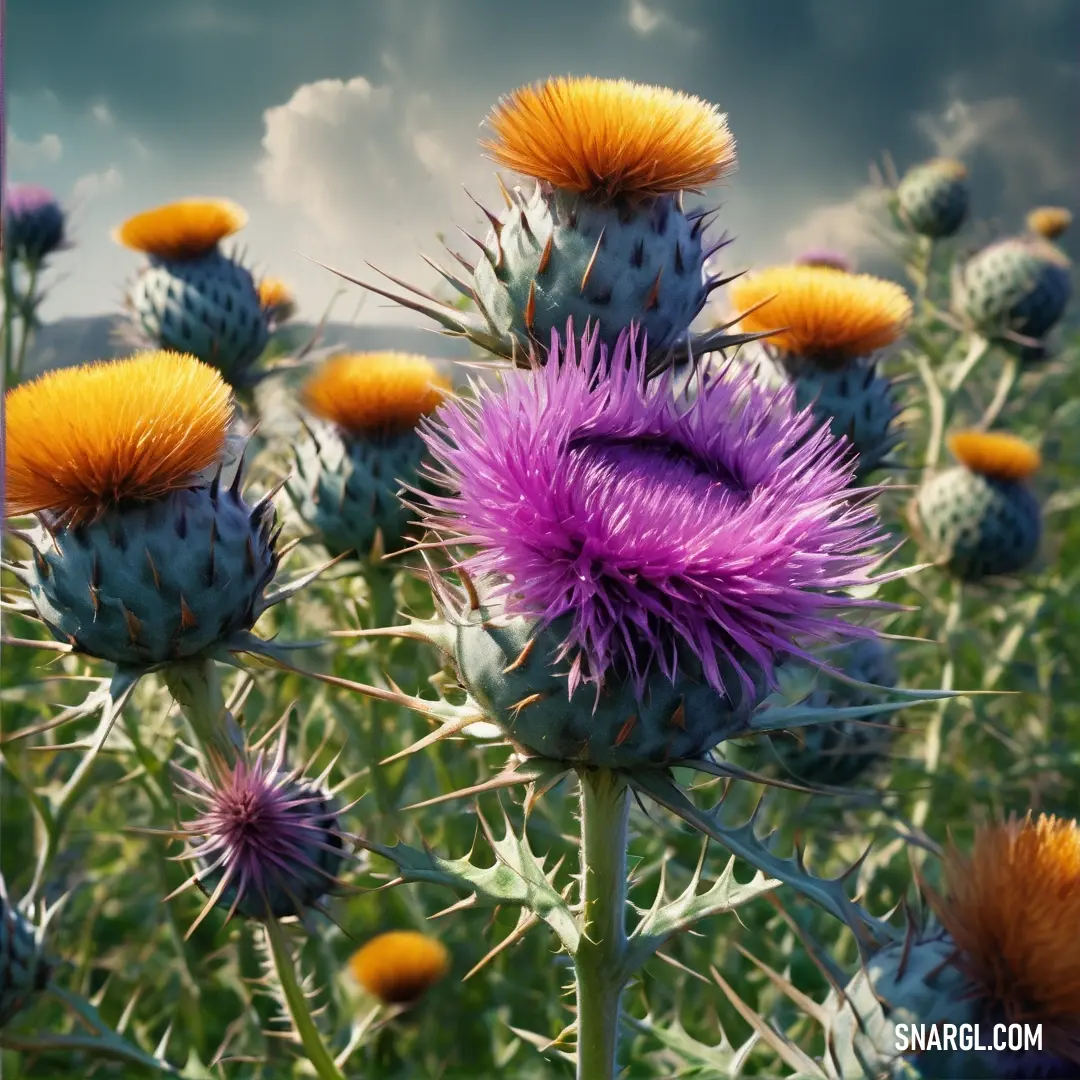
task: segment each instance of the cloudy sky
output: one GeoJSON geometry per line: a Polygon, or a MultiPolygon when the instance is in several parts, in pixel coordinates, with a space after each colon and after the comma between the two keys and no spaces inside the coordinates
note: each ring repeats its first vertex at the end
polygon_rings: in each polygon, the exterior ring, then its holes
{"type": "MultiPolygon", "coordinates": [[[[870,162],[888,149],[902,166],[938,153],[961,156],[972,169],[979,212],[1013,229],[1032,202],[1072,202],[1080,185],[1076,119],[1080,88],[1080,0],[375,0],[6,0],[8,178],[45,184],[57,192],[71,210],[76,248],[58,258],[45,318],[112,312],[139,257],[112,244],[108,232],[129,214],[178,197],[221,194],[244,204],[252,219],[241,235],[254,264],[293,283],[305,315],[316,318],[336,290],[335,279],[304,256],[359,273],[368,261],[417,282],[431,282],[417,252],[438,253],[437,235],[475,226],[479,215],[462,186],[492,205],[498,197],[493,174],[477,148],[480,122],[501,93],[550,74],[627,76],[696,93],[727,110],[739,152],[739,169],[713,197],[725,203],[720,223],[739,237],[727,251],[732,269],[766,263],[812,244],[836,245],[873,260],[862,204],[870,162]]],[[[370,301],[359,315],[363,321],[410,321],[410,317],[370,301]]],[[[336,317],[352,317],[358,290],[338,301],[336,317]]]]}

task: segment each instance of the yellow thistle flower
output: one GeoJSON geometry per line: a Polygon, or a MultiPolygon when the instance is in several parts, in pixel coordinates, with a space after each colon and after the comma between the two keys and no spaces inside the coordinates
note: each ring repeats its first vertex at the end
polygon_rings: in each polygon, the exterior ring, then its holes
{"type": "Polygon", "coordinates": [[[724,114],[707,102],[678,91],[621,80],[561,77],[517,89],[494,107],[486,122],[495,136],[481,144],[497,164],[572,193],[606,199],[648,199],[685,190],[698,190],[729,173],[735,166],[735,143],[724,114]]]}
{"type": "Polygon", "coordinates": [[[1073,218],[1072,214],[1067,208],[1052,206],[1045,206],[1032,209],[1027,216],[1026,223],[1030,232],[1047,240],[1053,240],[1061,236],[1070,228],[1073,218]]]}
{"type": "Polygon", "coordinates": [[[388,1004],[405,1005],[414,1003],[446,975],[450,967],[450,956],[445,946],[437,940],[415,931],[391,931],[379,935],[369,941],[352,956],[349,966],[354,978],[369,993],[388,1004]]]}
{"type": "Polygon", "coordinates": [[[295,310],[295,300],[291,291],[284,281],[275,277],[265,277],[258,283],[258,292],[260,305],[264,311],[273,311],[280,321],[295,310]]]}
{"type": "Polygon", "coordinates": [[[1038,450],[1014,435],[1000,432],[963,431],[949,435],[948,447],[958,461],[974,473],[1002,480],[1023,480],[1034,474],[1041,467],[1041,457],[1038,450]]]}
{"type": "Polygon", "coordinates": [[[129,219],[113,233],[114,240],[124,246],[161,259],[182,260],[194,258],[212,251],[221,240],[243,228],[247,221],[247,214],[240,206],[228,200],[191,198],[164,205],[141,213],[129,219]]]}
{"type": "Polygon", "coordinates": [[[421,417],[435,411],[451,387],[449,380],[425,357],[393,352],[342,354],[329,360],[302,386],[301,397],[303,405],[318,417],[332,422],[352,434],[383,431],[404,431],[415,427],[421,417]]]}
{"type": "Polygon", "coordinates": [[[987,999],[1003,1010],[1008,1023],[1036,1022],[1051,1028],[1047,1042],[1070,1057],[1078,1055],[1075,1043],[1067,1049],[1068,1033],[1080,1015],[1080,939],[1074,931],[1080,923],[1080,831],[1076,823],[1042,815],[1034,822],[1029,814],[1025,820],[987,826],[978,831],[970,857],[951,849],[945,858],[945,896],[930,894],[931,905],[959,951],[958,964],[983,991],[987,999]],[[1067,1030],[1054,1032],[1055,1023],[1067,1030]]]}
{"type": "Polygon", "coordinates": [[[868,275],[849,273],[829,267],[798,265],[771,267],[732,284],[730,297],[737,310],[747,312],[739,322],[744,332],[762,332],[778,329],[765,340],[782,352],[815,360],[823,366],[840,365],[858,357],[867,355],[896,341],[904,332],[912,314],[912,303],[900,285],[868,275]]]}
{"type": "Polygon", "coordinates": [[[213,463],[222,452],[233,409],[230,391],[217,371],[186,354],[150,351],[124,359],[53,371],[6,392],[6,429],[5,515],[52,511],[71,521],[85,520],[120,502],[153,499],[190,484],[192,476],[213,463]]]}

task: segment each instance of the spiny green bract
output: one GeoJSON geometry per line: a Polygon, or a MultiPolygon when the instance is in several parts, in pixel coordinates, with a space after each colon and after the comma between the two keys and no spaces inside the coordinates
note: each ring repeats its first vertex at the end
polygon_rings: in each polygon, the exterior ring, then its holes
{"type": "Polygon", "coordinates": [[[898,1051],[898,1034],[905,1033],[910,1040],[910,1025],[920,1025],[925,1038],[930,1024],[973,1024],[983,1020],[987,1038],[993,1025],[986,1023],[973,996],[974,985],[955,965],[956,949],[950,938],[938,928],[919,932],[911,930],[912,939],[893,942],[875,953],[844,989],[842,996],[833,991],[824,1003],[828,1049],[824,1061],[826,1072],[837,1080],[868,1077],[890,1080],[979,1080],[996,1074],[985,1053],[956,1049],[929,1049],[904,1057],[898,1051]]]}
{"type": "Polygon", "coordinates": [[[149,265],[141,270],[129,294],[129,304],[149,337],[160,347],[192,354],[220,371],[228,383],[238,388],[253,382],[251,367],[265,349],[268,337],[267,317],[261,306],[255,282],[248,270],[216,249],[206,254],[190,260],[167,260],[151,258],[149,265]]]}
{"type": "Polygon", "coordinates": [[[935,239],[950,237],[958,231],[967,215],[969,203],[969,191],[966,177],[950,162],[931,161],[912,167],[900,181],[896,190],[898,208],[902,218],[915,233],[935,239]]]}
{"type": "Polygon", "coordinates": [[[730,661],[716,657],[729,696],[719,696],[700,675],[700,666],[692,656],[680,656],[680,676],[675,684],[656,671],[639,699],[630,681],[611,674],[598,696],[594,686],[582,686],[569,698],[566,663],[557,657],[569,628],[565,618],[538,632],[535,620],[505,615],[500,605],[482,605],[431,636],[449,653],[460,683],[486,715],[516,747],[532,755],[609,768],[659,765],[700,756],[723,741],[746,731],[755,705],[765,695],[764,677],[749,656],[739,658],[745,669],[756,677],[755,696],[749,699],[730,661]]]}
{"type": "Polygon", "coordinates": [[[856,473],[861,479],[878,468],[901,440],[893,425],[900,408],[894,396],[891,382],[881,374],[874,358],[857,358],[839,370],[828,370],[800,357],[767,355],[763,350],[752,354],[758,380],[774,388],[791,383],[795,389],[795,405],[799,410],[810,407],[823,423],[827,422],[834,436],[846,436],[857,456],[856,473]]]}
{"type": "Polygon", "coordinates": [[[398,497],[403,483],[416,483],[426,448],[416,431],[350,436],[326,424],[295,448],[296,474],[285,487],[305,523],[314,530],[332,556],[354,551],[364,559],[376,548],[376,533],[381,534],[383,552],[392,553],[403,545],[405,531],[416,514],[398,497]]]}
{"type": "MultiPolygon", "coordinates": [[[[1068,304],[1072,288],[1069,266],[1064,256],[1045,240],[1031,237],[1011,237],[991,244],[974,255],[954,273],[952,292],[954,308],[964,319],[983,334],[996,340],[1008,342],[1007,332],[1040,341],[1060,320],[1068,304]]],[[[1040,349],[1029,354],[1033,360],[1042,354],[1040,349]]]]}
{"type": "Polygon", "coordinates": [[[497,230],[490,233],[474,274],[477,299],[493,327],[502,335],[512,334],[527,352],[531,336],[546,344],[553,329],[563,331],[569,317],[579,329],[590,319],[599,324],[602,340],[614,347],[619,332],[635,321],[646,334],[651,354],[671,348],[700,311],[707,297],[702,246],[703,214],[685,215],[673,197],[661,198],[638,209],[615,205],[598,205],[539,183],[529,198],[517,191],[515,203],[500,216],[497,230]]]}
{"type": "Polygon", "coordinates": [[[273,546],[274,510],[268,502],[249,508],[235,486],[222,491],[216,485],[180,490],[154,501],[106,510],[93,522],[50,531],[40,526],[29,536],[33,542],[33,561],[17,570],[30,590],[36,609],[54,636],[93,656],[122,664],[149,665],[193,656],[253,624],[259,613],[259,602],[277,567],[273,546]]]}
{"type": "Polygon", "coordinates": [[[930,556],[962,579],[975,580],[987,576],[1019,572],[1030,564],[1038,551],[1042,533],[1041,510],[1035,497],[1023,482],[983,476],[957,465],[928,480],[919,490],[910,508],[914,530],[930,556]]]}
{"type": "Polygon", "coordinates": [[[0,889],[0,1029],[29,1004],[34,995],[44,989],[50,975],[50,967],[41,952],[39,938],[33,926],[20,909],[11,903],[0,889]]]}
{"type": "MultiPolygon", "coordinates": [[[[886,725],[887,718],[870,717],[863,721],[846,720],[801,728],[772,738],[771,745],[782,774],[804,781],[832,786],[847,786],[885,756],[893,735],[886,725]]],[[[894,657],[890,649],[876,639],[859,639],[823,659],[855,680],[885,688],[895,686],[898,676],[894,657]]],[[[832,679],[800,662],[781,664],[777,674],[783,684],[785,669],[797,679],[801,678],[814,688],[804,700],[806,706],[819,709],[868,706],[883,699],[879,693],[832,679]]],[[[755,771],[760,771],[761,751],[756,743],[737,753],[737,758],[755,771]]]]}

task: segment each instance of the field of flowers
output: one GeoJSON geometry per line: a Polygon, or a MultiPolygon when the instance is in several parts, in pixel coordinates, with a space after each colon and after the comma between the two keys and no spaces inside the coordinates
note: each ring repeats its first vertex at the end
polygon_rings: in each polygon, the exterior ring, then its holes
{"type": "MultiPolygon", "coordinates": [[[[735,140],[718,108],[673,90],[599,79],[555,79],[509,93],[488,115],[482,147],[506,182],[437,296],[370,270],[347,287],[386,296],[474,346],[475,359],[452,370],[419,355],[338,353],[289,334],[295,306],[285,281],[255,277],[224,244],[246,224],[242,207],[192,198],[135,214],[114,235],[143,262],[128,291],[129,356],[29,378],[23,368],[45,277],[64,260],[66,213],[44,188],[12,186],[3,205],[5,428],[0,794],[0,1061],[5,1079],[168,1076],[222,1080],[552,1077],[1048,1078],[1080,1076],[1080,829],[1073,820],[1080,756],[1080,338],[1071,320],[1067,209],[1041,206],[1000,236],[980,224],[963,164],[946,159],[881,170],[881,228],[896,254],[896,281],[867,275],[832,250],[733,277],[707,189],[735,167],[735,140]],[[946,1025],[971,1025],[1004,1044],[980,1048],[941,1041],[946,1025]],[[926,1024],[928,1046],[903,1055],[897,1033],[926,1024]],[[1038,1026],[1038,1044],[1008,1043],[1023,1024],[1038,1026]]],[[[328,293],[359,267],[326,272],[328,293]]]]}

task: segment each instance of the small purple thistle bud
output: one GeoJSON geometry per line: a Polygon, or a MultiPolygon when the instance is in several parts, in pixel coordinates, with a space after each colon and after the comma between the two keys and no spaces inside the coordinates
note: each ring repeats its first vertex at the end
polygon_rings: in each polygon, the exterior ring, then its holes
{"type": "Polygon", "coordinates": [[[196,872],[181,888],[195,884],[210,900],[195,923],[196,927],[214,906],[257,920],[303,915],[339,884],[336,874],[349,854],[343,842],[350,837],[339,830],[338,815],[344,811],[320,780],[305,779],[302,770],[285,766],[285,732],[272,756],[262,749],[230,766],[220,759],[211,760],[205,774],[177,767],[181,791],[199,807],[198,817],[183,823],[181,834],[191,845],[183,857],[196,862],[196,872]]]}
{"type": "Polygon", "coordinates": [[[799,255],[794,261],[796,265],[825,267],[842,271],[848,273],[853,273],[856,268],[855,260],[836,250],[825,248],[810,248],[799,255]]]}
{"type": "Polygon", "coordinates": [[[3,228],[4,242],[10,256],[35,266],[64,245],[65,214],[54,195],[44,187],[28,184],[13,184],[6,190],[3,209],[3,228]]]}

